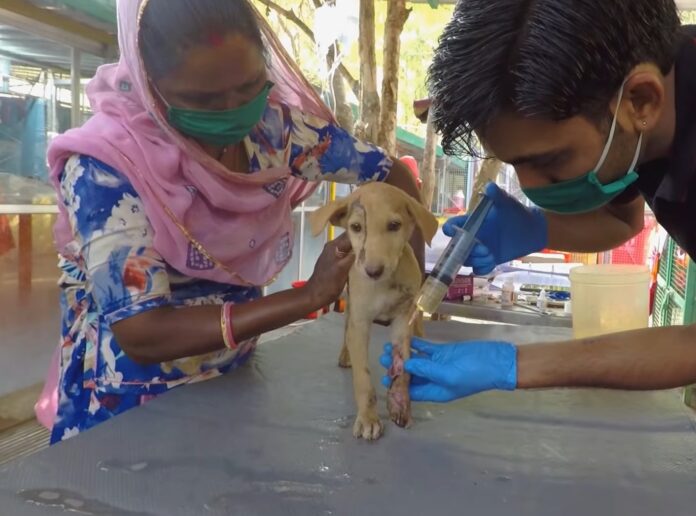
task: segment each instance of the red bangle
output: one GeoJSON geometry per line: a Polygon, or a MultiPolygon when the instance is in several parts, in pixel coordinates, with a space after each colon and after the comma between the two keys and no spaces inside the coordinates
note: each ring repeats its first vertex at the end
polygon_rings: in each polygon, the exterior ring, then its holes
{"type": "Polygon", "coordinates": [[[233,303],[228,302],[223,304],[221,311],[221,328],[223,340],[226,348],[230,350],[237,350],[238,346],[235,340],[233,332],[232,317],[231,312],[234,305],[233,303]]]}

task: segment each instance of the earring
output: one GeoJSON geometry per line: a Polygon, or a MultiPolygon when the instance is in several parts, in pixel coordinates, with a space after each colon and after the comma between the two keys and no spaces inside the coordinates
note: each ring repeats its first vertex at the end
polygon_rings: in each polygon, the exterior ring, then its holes
{"type": "Polygon", "coordinates": [[[644,120],[643,119],[642,124],[644,127],[647,126],[647,122],[648,121],[644,120]]]}

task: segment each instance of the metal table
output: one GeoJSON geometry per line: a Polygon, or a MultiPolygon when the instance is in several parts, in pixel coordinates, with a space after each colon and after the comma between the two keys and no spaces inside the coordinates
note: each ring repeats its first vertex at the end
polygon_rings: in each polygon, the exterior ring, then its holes
{"type": "MultiPolygon", "coordinates": [[[[385,437],[374,444],[356,440],[349,434],[354,412],[350,374],[335,367],[343,330],[342,318],[333,314],[275,341],[264,343],[250,366],[226,377],[177,390],[64,443],[0,469],[0,514],[11,516],[61,514],[76,510],[78,514],[132,516],[167,515],[431,515],[570,516],[579,515],[684,516],[696,513],[694,490],[696,479],[696,439],[693,416],[674,393],[630,393],[587,391],[489,393],[444,406],[419,404],[415,408],[416,424],[408,431],[389,425],[385,437]]],[[[566,329],[433,323],[426,328],[432,338],[449,340],[461,337],[529,340],[561,339],[569,335],[566,329]]],[[[387,331],[376,326],[373,331],[372,362],[375,381],[381,372],[375,363],[387,331]]],[[[384,414],[384,391],[380,389],[380,405],[384,414]]]]}
{"type": "Polygon", "coordinates": [[[516,306],[505,308],[492,303],[475,301],[465,301],[461,302],[445,301],[439,307],[438,314],[447,315],[507,324],[542,327],[567,328],[572,328],[572,317],[568,315],[562,315],[560,310],[555,310],[546,314],[539,313],[533,309],[516,306]]]}

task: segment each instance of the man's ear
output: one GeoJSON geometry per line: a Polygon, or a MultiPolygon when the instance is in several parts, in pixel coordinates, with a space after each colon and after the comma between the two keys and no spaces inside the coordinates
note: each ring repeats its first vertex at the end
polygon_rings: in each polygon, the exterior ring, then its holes
{"type": "Polygon", "coordinates": [[[663,77],[658,70],[646,65],[638,65],[626,81],[624,97],[630,101],[627,105],[626,113],[630,118],[630,122],[637,133],[653,130],[665,109],[666,95],[663,77]]]}
{"type": "Polygon", "coordinates": [[[347,216],[348,216],[349,198],[345,197],[331,202],[315,211],[309,214],[309,219],[311,230],[313,236],[318,236],[326,227],[330,223],[335,226],[341,227],[345,228],[347,216]]]}

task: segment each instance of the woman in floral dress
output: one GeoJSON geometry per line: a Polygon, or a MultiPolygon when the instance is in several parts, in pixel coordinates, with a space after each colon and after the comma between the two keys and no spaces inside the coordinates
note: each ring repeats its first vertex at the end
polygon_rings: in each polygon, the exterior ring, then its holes
{"type": "MultiPolygon", "coordinates": [[[[385,180],[418,197],[418,191],[408,169],[371,144],[361,143],[340,127],[282,49],[274,35],[246,0],[120,0],[118,4],[120,62],[100,68],[87,90],[94,115],[84,126],[55,139],[49,151],[52,177],[60,198],[61,212],[55,232],[61,258],[62,318],[57,413],[53,419],[52,443],[64,440],[180,385],[209,379],[233,370],[249,357],[260,334],[287,325],[335,299],[343,289],[353,258],[348,241],[341,238],[327,244],[306,287],[262,297],[261,286],[271,283],[291,258],[293,241],[292,209],[313,193],[321,180],[354,183],[385,180]]],[[[413,243],[422,256],[422,240],[417,236],[413,243]]]]}

